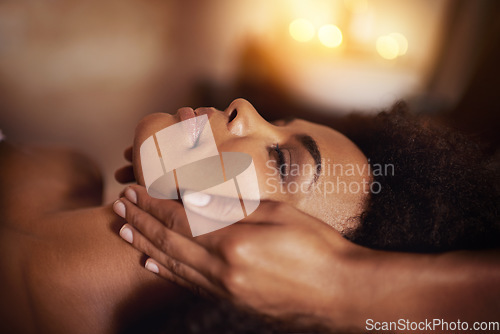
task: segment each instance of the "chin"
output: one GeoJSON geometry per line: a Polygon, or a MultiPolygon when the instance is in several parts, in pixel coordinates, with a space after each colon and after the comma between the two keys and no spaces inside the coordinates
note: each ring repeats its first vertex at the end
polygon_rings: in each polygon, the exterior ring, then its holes
{"type": "Polygon", "coordinates": [[[144,185],[144,181],[140,166],[140,158],[139,154],[141,145],[144,141],[155,133],[171,125],[178,123],[179,120],[175,116],[165,113],[155,113],[147,116],[142,119],[138,124],[136,128],[135,133],[133,148],[133,163],[134,173],[137,181],[139,185],[144,185]]]}
{"type": "Polygon", "coordinates": [[[147,116],[142,119],[138,124],[135,131],[135,142],[141,141],[141,143],[146,139],[155,133],[165,128],[178,122],[178,118],[170,114],[162,113],[155,113],[147,116]]]}

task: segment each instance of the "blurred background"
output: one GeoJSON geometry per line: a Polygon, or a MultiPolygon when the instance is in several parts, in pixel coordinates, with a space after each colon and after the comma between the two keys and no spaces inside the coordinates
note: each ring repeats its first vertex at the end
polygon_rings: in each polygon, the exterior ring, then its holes
{"type": "Polygon", "coordinates": [[[269,120],[292,115],[319,121],[351,112],[374,113],[388,107],[397,100],[405,99],[415,113],[425,113],[484,139],[497,148],[499,143],[500,40],[500,2],[495,0],[244,0],[155,0],[108,1],[85,0],[17,1],[2,0],[0,4],[0,128],[11,141],[19,143],[66,145],[77,148],[96,160],[105,175],[105,202],[113,201],[122,187],[113,180],[113,171],[124,164],[121,152],[132,143],[134,126],[146,114],[159,111],[174,112],[178,107],[211,105],[223,109],[236,97],[248,98],[269,120]]]}

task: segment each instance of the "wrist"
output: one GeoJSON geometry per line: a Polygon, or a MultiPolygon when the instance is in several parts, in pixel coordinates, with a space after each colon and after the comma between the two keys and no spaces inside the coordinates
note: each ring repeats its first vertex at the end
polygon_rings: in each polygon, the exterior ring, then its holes
{"type": "Polygon", "coordinates": [[[333,265],[329,266],[330,270],[329,275],[330,279],[329,288],[320,295],[321,299],[318,305],[322,305],[318,309],[318,318],[322,325],[330,330],[347,332],[354,331],[363,331],[366,319],[370,317],[373,310],[370,306],[376,298],[378,275],[378,268],[382,259],[379,252],[357,245],[343,238],[341,242],[336,242],[330,253],[330,261],[333,265]]]}

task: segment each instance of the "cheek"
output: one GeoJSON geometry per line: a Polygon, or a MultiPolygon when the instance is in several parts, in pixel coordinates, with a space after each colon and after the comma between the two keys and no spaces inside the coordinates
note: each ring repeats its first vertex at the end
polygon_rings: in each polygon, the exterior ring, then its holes
{"type": "Polygon", "coordinates": [[[137,181],[140,185],[144,185],[144,180],[141,165],[140,152],[140,148],[144,141],[151,136],[157,132],[173,124],[178,123],[175,117],[171,115],[163,113],[155,113],[147,116],[142,119],[136,127],[135,132],[133,147],[133,158],[132,163],[134,171],[135,176],[137,181]]]}
{"type": "Polygon", "coordinates": [[[357,178],[349,181],[349,178],[339,178],[339,183],[331,179],[330,188],[326,183],[316,191],[313,199],[299,205],[300,209],[313,216],[324,221],[342,234],[346,235],[355,230],[359,225],[359,217],[364,210],[369,197],[369,185],[371,181],[369,177],[363,178],[357,178]],[[351,184],[351,191],[348,189],[351,184]],[[347,185],[346,189],[343,185],[347,185]]]}
{"type": "Polygon", "coordinates": [[[271,170],[266,165],[267,160],[264,159],[260,150],[260,152],[256,149],[256,145],[247,140],[230,137],[227,138],[214,129],[218,124],[213,125],[211,124],[215,139],[218,151],[221,152],[241,152],[249,154],[252,158],[256,171],[261,199],[271,199],[268,195],[269,191],[269,187],[266,181],[271,170]]]}
{"type": "Polygon", "coordinates": [[[288,201],[288,196],[286,196],[285,190],[279,181],[278,171],[275,166],[275,162],[270,159],[262,149],[256,149],[256,145],[242,140],[233,139],[223,142],[218,142],[217,145],[220,152],[243,152],[252,156],[252,157],[256,172],[259,186],[260,195],[262,200],[288,201]]]}
{"type": "Polygon", "coordinates": [[[290,203],[290,204],[294,204],[291,197],[286,188],[286,184],[281,183],[278,171],[275,166],[275,162],[269,159],[260,159],[256,158],[254,162],[258,179],[261,199],[266,200],[271,200],[290,203]]]}
{"type": "Polygon", "coordinates": [[[163,113],[155,113],[149,115],[145,117],[140,121],[136,127],[135,132],[135,143],[140,144],[149,137],[155,133],[173,124],[177,123],[177,119],[173,116],[169,114],[163,113]]]}

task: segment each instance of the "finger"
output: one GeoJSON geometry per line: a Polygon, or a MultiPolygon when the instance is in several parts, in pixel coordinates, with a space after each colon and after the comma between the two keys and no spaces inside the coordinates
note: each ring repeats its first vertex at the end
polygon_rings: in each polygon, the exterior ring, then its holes
{"type": "Polygon", "coordinates": [[[132,165],[127,165],[117,170],[114,175],[116,180],[121,183],[126,183],[135,182],[135,177],[132,165]]]}
{"type": "MultiPolygon", "coordinates": [[[[281,202],[266,200],[262,200],[259,204],[257,209],[249,215],[240,221],[240,223],[263,223],[286,224],[299,223],[303,220],[317,219],[295,208],[288,204],[281,202]]],[[[206,215],[210,218],[215,218],[229,211],[231,216],[236,212],[234,204],[234,199],[222,196],[202,194],[209,197],[208,201],[205,199],[201,201],[192,200],[186,195],[184,199],[184,204],[186,208],[200,215],[206,215]],[[206,210],[201,210],[206,207],[211,207],[206,210]]],[[[176,207],[168,206],[163,207],[160,203],[164,200],[153,198],[146,191],[145,187],[138,185],[130,185],[125,192],[125,196],[143,210],[150,212],[152,215],[164,221],[161,216],[172,215],[172,209],[176,210],[176,207]]],[[[227,220],[226,216],[223,220],[227,220]]]]}
{"type": "MultiPolygon", "coordinates": [[[[159,254],[155,256],[149,255],[158,260],[164,260],[168,262],[170,257],[178,261],[170,266],[177,266],[177,262],[187,265],[195,270],[212,282],[216,284],[220,283],[218,277],[224,269],[224,263],[216,256],[207,251],[203,246],[188,238],[168,228],[157,219],[148,213],[142,210],[126,199],[124,198],[114,203],[113,209],[141,234],[145,238],[143,239],[138,237],[137,242],[143,242],[138,245],[132,237],[131,244],[140,246],[142,251],[148,254],[159,254]],[[156,248],[160,253],[154,253],[156,248]],[[143,240],[148,239],[148,244],[143,240]],[[161,256],[166,256],[165,260],[161,256]]],[[[166,217],[166,219],[175,221],[170,225],[177,226],[181,224],[175,220],[183,219],[181,213],[176,213],[171,217],[166,217]]],[[[181,205],[175,201],[163,200],[163,206],[180,206],[183,216],[186,217],[181,205]]],[[[161,263],[168,268],[168,263],[161,263]]]]}
{"type": "MultiPolygon", "coordinates": [[[[200,275],[200,278],[204,281],[198,282],[192,276],[188,278],[189,275],[180,275],[175,273],[171,270],[160,263],[151,258],[146,260],[145,267],[148,270],[158,275],[163,278],[175,283],[176,284],[189,290],[196,295],[202,296],[206,298],[221,298],[225,295],[223,291],[200,275]]],[[[187,270],[193,270],[188,267],[187,270]]],[[[194,273],[198,275],[200,273],[194,273]]]]}
{"type": "MultiPolygon", "coordinates": [[[[183,196],[183,202],[185,209],[200,216],[217,221],[227,222],[228,221],[233,222],[239,220],[243,215],[239,198],[234,198],[197,192],[186,191],[183,196]]],[[[143,210],[148,212],[166,224],[165,217],[176,213],[171,211],[183,206],[179,203],[178,207],[168,205],[164,206],[160,204],[163,200],[151,197],[147,192],[145,187],[138,185],[131,185],[125,191],[125,196],[143,210]]]]}
{"type": "MultiPolygon", "coordinates": [[[[205,210],[191,210],[190,217],[191,221],[188,222],[185,209],[178,201],[156,199],[148,195],[145,187],[137,185],[130,185],[125,191],[125,197],[133,203],[136,203],[139,208],[147,212],[157,219],[168,228],[184,235],[191,236],[191,228],[205,224],[217,224],[218,219],[213,217],[216,212],[222,212],[235,211],[235,209],[221,209],[221,207],[226,205],[234,207],[232,200],[222,196],[211,196],[209,212],[205,212],[206,217],[202,215],[205,210]]],[[[221,241],[225,240],[227,229],[222,227],[222,229],[196,237],[196,242],[211,252],[218,252],[218,247],[221,241]]],[[[241,211],[241,207],[238,198],[238,205],[241,211]]]]}
{"type": "Polygon", "coordinates": [[[175,228],[171,225],[174,221],[178,223],[184,221],[187,223],[187,218],[181,214],[184,210],[182,205],[176,200],[168,200],[151,197],[144,186],[136,185],[131,185],[125,189],[124,193],[126,198],[131,202],[137,205],[137,207],[155,217],[165,225],[170,228],[175,228]],[[174,220],[170,219],[173,217],[177,218],[174,220]]]}
{"type": "Polygon", "coordinates": [[[120,230],[119,234],[124,240],[130,243],[138,250],[155,259],[155,260],[150,259],[146,261],[145,268],[155,273],[164,278],[172,281],[187,288],[196,293],[201,289],[209,291],[213,294],[219,293],[222,291],[197,271],[183,263],[172,258],[152,245],[150,241],[143,237],[139,231],[129,224],[124,224],[120,230]],[[163,270],[159,271],[161,267],[163,270]]]}
{"type": "Polygon", "coordinates": [[[170,200],[160,199],[149,196],[144,186],[134,185],[126,188],[124,192],[125,197],[132,203],[137,205],[136,211],[145,211],[155,218],[167,228],[185,236],[191,237],[191,232],[185,211],[181,203],[176,200],[170,200]]]}
{"type": "MultiPolygon", "coordinates": [[[[319,230],[330,229],[330,227],[322,222],[298,210],[287,204],[274,201],[262,201],[257,209],[250,215],[236,223],[212,232],[200,235],[196,237],[196,242],[203,247],[209,252],[217,254],[222,258],[220,250],[221,246],[227,244],[227,240],[233,234],[243,235],[260,232],[246,225],[277,225],[306,224],[308,225],[316,223],[319,230]]],[[[173,201],[162,200],[150,197],[147,193],[145,187],[137,185],[132,185],[127,188],[124,195],[141,208],[160,220],[167,228],[189,236],[191,235],[191,230],[188,224],[193,223],[192,227],[207,224],[217,223],[218,219],[211,217],[206,221],[202,217],[195,222],[187,222],[186,212],[180,203],[173,201]],[[167,202],[171,204],[161,204],[167,202]]],[[[207,195],[209,197],[208,205],[212,205],[213,209],[211,215],[215,212],[229,211],[228,210],[219,208],[228,204],[228,198],[223,196],[211,195],[207,195]]],[[[194,212],[193,207],[188,205],[197,201],[184,201],[186,208],[191,211],[190,217],[206,214],[205,210],[198,210],[194,212]]],[[[156,234],[150,234],[141,230],[149,240],[156,234]]],[[[230,201],[229,203],[233,211],[236,206],[230,201]]],[[[207,200],[197,202],[206,205],[207,200]]]]}
{"type": "Polygon", "coordinates": [[[127,161],[132,162],[133,156],[133,147],[131,146],[127,148],[124,152],[124,157],[127,161]]]}

